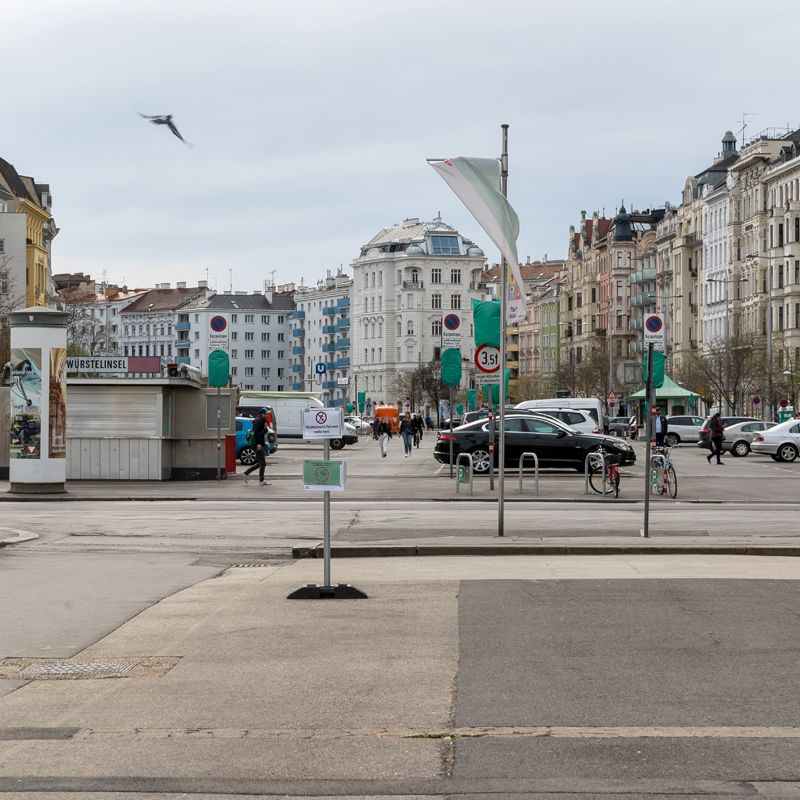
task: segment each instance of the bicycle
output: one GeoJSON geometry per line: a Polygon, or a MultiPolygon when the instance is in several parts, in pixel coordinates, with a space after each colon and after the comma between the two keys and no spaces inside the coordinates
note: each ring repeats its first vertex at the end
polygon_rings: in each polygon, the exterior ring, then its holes
{"type": "Polygon", "coordinates": [[[671,449],[669,446],[655,447],[655,451],[651,456],[650,468],[651,472],[651,489],[653,493],[664,495],[669,494],[671,498],[675,499],[677,495],[677,475],[674,467],[671,461],[669,453],[671,449]]]}
{"type": "Polygon", "coordinates": [[[413,435],[413,443],[416,448],[419,448],[422,436],[420,429],[415,429],[413,435]]]}
{"type": "Polygon", "coordinates": [[[606,451],[601,446],[589,456],[591,467],[589,474],[589,484],[596,493],[605,494],[613,493],[615,497],[619,497],[621,478],[618,466],[620,461],[620,456],[606,451]],[[600,457],[605,458],[605,485],[603,481],[603,464],[600,457]]]}

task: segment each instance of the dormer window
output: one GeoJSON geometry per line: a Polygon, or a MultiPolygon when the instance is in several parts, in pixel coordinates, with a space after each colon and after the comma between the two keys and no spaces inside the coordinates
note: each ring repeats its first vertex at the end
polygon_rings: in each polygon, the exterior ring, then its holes
{"type": "Polygon", "coordinates": [[[433,255],[460,255],[458,236],[434,236],[430,236],[430,250],[433,255]]]}

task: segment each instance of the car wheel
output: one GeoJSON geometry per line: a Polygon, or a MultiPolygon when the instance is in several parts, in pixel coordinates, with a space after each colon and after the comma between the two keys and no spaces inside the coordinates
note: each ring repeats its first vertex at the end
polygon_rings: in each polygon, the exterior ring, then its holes
{"type": "Polygon", "coordinates": [[[750,451],[750,445],[745,441],[737,441],[732,445],[731,450],[732,455],[736,457],[744,457],[748,455],[750,451]]]}
{"type": "Polygon", "coordinates": [[[473,467],[473,471],[477,474],[485,474],[489,472],[491,460],[488,450],[478,447],[469,452],[472,457],[473,467]]]}
{"type": "Polygon", "coordinates": [[[336,450],[341,450],[345,445],[345,441],[341,438],[335,438],[330,440],[330,445],[331,449],[336,450]]]}
{"type": "Polygon", "coordinates": [[[788,462],[792,462],[796,460],[798,456],[798,450],[793,444],[787,443],[780,446],[777,452],[777,454],[780,460],[788,462]]]}
{"type": "Polygon", "coordinates": [[[249,466],[255,464],[257,460],[257,455],[254,448],[247,446],[240,451],[239,456],[240,463],[245,466],[249,466]]]}
{"type": "Polygon", "coordinates": [[[667,433],[665,437],[665,441],[668,446],[673,447],[680,443],[680,438],[677,434],[673,433],[667,433]]]}

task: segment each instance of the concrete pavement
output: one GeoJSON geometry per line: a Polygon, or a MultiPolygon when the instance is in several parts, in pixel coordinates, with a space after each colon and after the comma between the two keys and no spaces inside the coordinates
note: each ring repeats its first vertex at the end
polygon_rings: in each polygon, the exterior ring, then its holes
{"type": "MultiPolygon", "coordinates": [[[[502,795],[599,797],[626,796],[798,796],[796,764],[800,762],[800,704],[796,697],[795,621],[800,558],[687,557],[351,559],[334,563],[333,580],[352,582],[369,593],[367,601],[286,601],[290,589],[321,578],[320,562],[305,561],[253,568],[234,568],[162,600],[68,661],[84,664],[83,677],[41,674],[0,700],[0,796],[84,798],[95,792],[138,792],[147,796],[383,796],[502,795]],[[88,678],[90,668],[137,664],[148,658],[162,666],[129,670],[130,677],[88,678]]],[[[1,667],[8,674],[22,665],[6,659],[1,667]]]]}

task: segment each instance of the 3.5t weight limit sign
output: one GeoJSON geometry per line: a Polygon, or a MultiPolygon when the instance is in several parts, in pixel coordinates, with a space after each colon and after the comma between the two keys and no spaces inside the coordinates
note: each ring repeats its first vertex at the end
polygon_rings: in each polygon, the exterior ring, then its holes
{"type": "Polygon", "coordinates": [[[499,383],[500,375],[500,353],[499,348],[482,344],[475,352],[474,361],[477,371],[477,382],[485,384],[499,383]]]}

